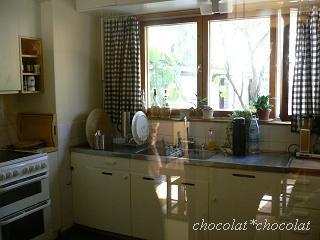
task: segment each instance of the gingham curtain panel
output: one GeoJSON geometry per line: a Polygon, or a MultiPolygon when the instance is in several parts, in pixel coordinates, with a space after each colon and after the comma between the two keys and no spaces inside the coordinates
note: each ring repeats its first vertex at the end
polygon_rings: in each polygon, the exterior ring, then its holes
{"type": "Polygon", "coordinates": [[[124,111],[128,111],[132,114],[141,109],[140,56],[139,22],[133,17],[119,17],[121,18],[104,19],[104,82],[104,108],[111,118],[113,123],[121,123],[121,113],[124,111]]]}
{"type": "Polygon", "coordinates": [[[295,56],[296,60],[294,71],[292,95],[292,131],[297,131],[299,128],[299,119],[303,116],[315,117],[320,115],[320,37],[320,9],[314,6],[311,11],[307,13],[305,12],[299,12],[297,27],[296,46],[295,50],[296,50],[295,56]]]}

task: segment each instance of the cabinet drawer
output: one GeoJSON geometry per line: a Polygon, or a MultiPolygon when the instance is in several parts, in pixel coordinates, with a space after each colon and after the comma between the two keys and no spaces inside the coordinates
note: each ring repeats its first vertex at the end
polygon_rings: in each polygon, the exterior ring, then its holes
{"type": "Polygon", "coordinates": [[[313,192],[320,193],[320,178],[318,177],[309,176],[303,175],[289,175],[287,178],[287,184],[291,185],[293,186],[292,191],[301,192],[313,192]]]}
{"type": "Polygon", "coordinates": [[[311,224],[316,225],[320,225],[320,211],[318,210],[303,208],[289,208],[286,210],[286,214],[281,218],[287,221],[295,221],[295,219],[299,219],[300,222],[306,222],[306,224],[309,220],[311,224]]]}
{"type": "Polygon", "coordinates": [[[292,192],[292,193],[290,196],[288,206],[291,207],[295,207],[313,209],[319,209],[320,211],[320,194],[316,193],[310,193],[296,192],[292,192]]]}
{"type": "Polygon", "coordinates": [[[89,166],[95,168],[106,169],[121,170],[125,170],[129,171],[130,167],[130,160],[125,158],[121,158],[104,156],[93,155],[78,153],[71,153],[71,161],[72,165],[76,165],[79,164],[89,166]]]}

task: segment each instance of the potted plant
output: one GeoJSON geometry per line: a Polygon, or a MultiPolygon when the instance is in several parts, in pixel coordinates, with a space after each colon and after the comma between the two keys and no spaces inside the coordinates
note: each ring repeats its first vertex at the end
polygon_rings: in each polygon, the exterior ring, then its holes
{"type": "Polygon", "coordinates": [[[256,109],[256,113],[259,120],[269,120],[270,113],[272,108],[272,105],[269,104],[269,96],[263,95],[262,96],[258,96],[256,100],[254,101],[253,105],[256,109]]]}

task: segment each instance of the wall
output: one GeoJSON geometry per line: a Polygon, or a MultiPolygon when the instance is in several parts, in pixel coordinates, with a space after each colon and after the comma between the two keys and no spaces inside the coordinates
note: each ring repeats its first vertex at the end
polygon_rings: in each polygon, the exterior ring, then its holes
{"type": "MultiPolygon", "coordinates": [[[[260,149],[264,151],[287,151],[288,146],[291,144],[299,144],[299,135],[290,131],[290,126],[286,125],[260,125],[260,149]]],[[[198,122],[190,122],[190,126],[189,135],[195,139],[197,145],[201,145],[202,143],[206,143],[206,136],[208,136],[208,128],[214,128],[215,132],[215,137],[216,141],[219,146],[224,145],[226,136],[225,130],[227,126],[227,123],[211,122],[198,122]]],[[[158,131],[158,140],[162,138],[167,141],[172,138],[166,135],[168,127],[169,121],[159,121],[160,125],[158,131]]]]}
{"type": "Polygon", "coordinates": [[[101,65],[100,22],[98,17],[84,15],[75,11],[75,5],[73,0],[54,0],[52,3],[53,27],[53,40],[54,58],[56,107],[58,124],[58,135],[59,149],[58,156],[59,168],[62,218],[62,228],[65,229],[73,224],[72,211],[72,195],[71,182],[70,159],[69,146],[85,142],[85,121],[88,113],[93,109],[98,107],[102,108],[101,73],[101,65]]]}

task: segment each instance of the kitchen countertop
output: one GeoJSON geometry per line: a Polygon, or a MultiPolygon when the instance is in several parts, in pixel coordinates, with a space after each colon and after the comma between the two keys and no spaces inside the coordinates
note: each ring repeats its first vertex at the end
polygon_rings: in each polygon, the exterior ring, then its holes
{"type": "Polygon", "coordinates": [[[137,152],[147,147],[134,147],[118,146],[114,145],[103,150],[94,150],[87,146],[80,146],[71,148],[72,152],[105,156],[126,158],[150,161],[160,161],[164,163],[170,163],[177,162],[189,165],[212,167],[227,168],[262,171],[281,172],[285,173],[287,172],[313,174],[320,174],[320,161],[304,160],[290,157],[288,153],[272,152],[274,153],[262,153],[254,155],[250,155],[245,157],[236,157],[224,154],[225,153],[218,153],[207,160],[198,160],[186,158],[178,158],[162,156],[139,154],[137,152]]]}

